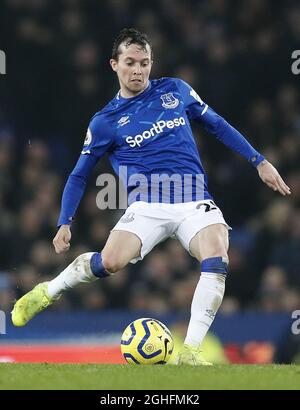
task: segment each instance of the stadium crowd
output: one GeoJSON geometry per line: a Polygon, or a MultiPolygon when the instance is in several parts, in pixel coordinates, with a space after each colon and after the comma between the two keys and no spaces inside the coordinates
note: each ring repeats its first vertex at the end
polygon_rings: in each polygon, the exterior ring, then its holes
{"type": "MultiPolygon", "coordinates": [[[[96,205],[96,177],[102,172],[111,172],[107,159],[100,162],[92,177],[73,224],[73,237],[70,251],[61,255],[55,254],[52,241],[55,234],[63,186],[79,155],[90,117],[118,92],[118,84],[108,64],[113,38],[120,28],[134,26],[147,33],[154,44],[154,63],[152,78],[167,76],[179,77],[190,83],[204,100],[245,135],[253,145],[276,166],[292,190],[290,198],[283,198],[263,185],[250,165],[218,142],[197,125],[193,128],[209,180],[209,189],[231,227],[230,272],[221,311],[230,313],[243,309],[255,309],[270,312],[299,310],[300,302],[299,256],[300,252],[300,111],[299,76],[293,75],[291,55],[294,49],[300,49],[300,5],[298,1],[244,0],[237,2],[230,0],[153,0],[149,1],[107,0],[2,0],[0,17],[0,48],[7,53],[7,74],[0,77],[0,309],[9,311],[14,300],[29,290],[38,282],[52,278],[83,252],[102,249],[110,230],[119,218],[123,211],[100,211],[96,205]]],[[[171,239],[157,247],[140,263],[128,267],[114,276],[74,290],[58,301],[51,310],[121,308],[149,310],[160,312],[189,310],[200,268],[176,240],[171,239]]]]}

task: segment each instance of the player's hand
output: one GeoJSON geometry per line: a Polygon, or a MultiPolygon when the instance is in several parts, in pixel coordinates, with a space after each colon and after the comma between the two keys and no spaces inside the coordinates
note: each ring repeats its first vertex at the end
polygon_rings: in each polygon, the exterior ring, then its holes
{"type": "Polygon", "coordinates": [[[257,167],[258,172],[260,177],[264,183],[266,183],[269,187],[275,191],[277,191],[284,196],[292,194],[290,189],[285,183],[276,169],[273,165],[266,160],[263,160],[257,167]]]}
{"type": "Polygon", "coordinates": [[[60,254],[61,253],[68,251],[70,247],[71,233],[70,226],[68,225],[61,225],[56,235],[53,240],[53,243],[56,253],[60,254]]]}

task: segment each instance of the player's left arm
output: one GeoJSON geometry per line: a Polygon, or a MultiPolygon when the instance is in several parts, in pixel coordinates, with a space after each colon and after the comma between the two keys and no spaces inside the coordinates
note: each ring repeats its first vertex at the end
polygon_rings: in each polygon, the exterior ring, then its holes
{"type": "Polygon", "coordinates": [[[280,175],[274,166],[266,160],[264,156],[257,151],[253,147],[242,134],[231,125],[222,117],[219,115],[204,102],[195,91],[195,90],[182,80],[177,80],[177,85],[183,98],[187,115],[192,119],[202,123],[207,131],[216,136],[217,139],[234,151],[246,158],[253,166],[257,168],[258,173],[263,182],[267,184],[272,189],[279,192],[283,195],[288,195],[291,193],[290,189],[285,183],[280,175]]]}
{"type": "Polygon", "coordinates": [[[265,159],[257,166],[257,170],[259,175],[263,182],[267,184],[270,188],[281,193],[283,195],[290,195],[291,191],[282,178],[275,167],[265,159]]]}
{"type": "Polygon", "coordinates": [[[253,147],[242,134],[231,125],[222,117],[216,113],[209,107],[208,107],[206,112],[201,119],[204,124],[205,128],[224,144],[247,159],[253,166],[255,166],[262,181],[267,184],[267,186],[285,196],[291,194],[290,188],[285,183],[276,168],[271,163],[267,161],[265,157],[257,151],[253,147]]]}

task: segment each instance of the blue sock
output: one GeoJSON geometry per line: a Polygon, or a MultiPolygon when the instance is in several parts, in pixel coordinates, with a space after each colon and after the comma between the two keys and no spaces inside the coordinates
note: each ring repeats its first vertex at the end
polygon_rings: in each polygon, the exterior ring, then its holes
{"type": "Polygon", "coordinates": [[[211,257],[213,258],[208,258],[203,260],[201,264],[201,272],[216,273],[220,274],[227,275],[228,269],[228,262],[224,261],[222,257],[211,257]]]}
{"type": "Polygon", "coordinates": [[[105,269],[102,263],[102,260],[101,253],[95,252],[92,256],[90,261],[90,265],[92,272],[95,276],[99,278],[103,278],[111,275],[105,270],[105,269]]]}

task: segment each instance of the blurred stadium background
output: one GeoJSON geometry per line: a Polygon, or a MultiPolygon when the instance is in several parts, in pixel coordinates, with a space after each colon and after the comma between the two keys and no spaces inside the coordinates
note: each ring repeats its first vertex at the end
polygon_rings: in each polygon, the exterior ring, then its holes
{"type": "MultiPolygon", "coordinates": [[[[0,16],[0,48],[7,54],[7,74],[0,77],[0,310],[9,313],[14,301],[38,283],[52,278],[81,253],[102,248],[111,228],[120,217],[122,211],[99,211],[96,206],[96,176],[111,171],[107,158],[100,162],[91,180],[74,223],[71,251],[63,255],[56,255],[52,246],[64,184],[79,155],[89,120],[118,90],[118,84],[108,64],[113,38],[121,28],[133,26],[148,34],[154,45],[155,62],[151,77],[170,76],[180,77],[190,83],[207,103],[245,134],[248,138],[282,173],[293,193],[290,198],[282,198],[263,185],[250,165],[223,146],[198,126],[194,130],[209,180],[209,188],[231,227],[230,269],[224,301],[207,342],[208,355],[215,361],[241,363],[299,362],[300,339],[291,332],[292,312],[300,308],[300,207],[300,116],[299,77],[291,73],[291,51],[300,48],[300,5],[298,1],[244,0],[201,0],[197,1],[163,0],[140,1],[126,0],[2,0],[0,16]]],[[[80,361],[121,362],[118,345],[121,332],[132,319],[150,315],[163,320],[180,340],[186,328],[192,295],[199,276],[199,267],[175,240],[167,240],[137,265],[131,265],[111,278],[71,291],[52,307],[23,329],[13,329],[8,314],[6,334],[0,335],[0,361],[80,361]]]]}

